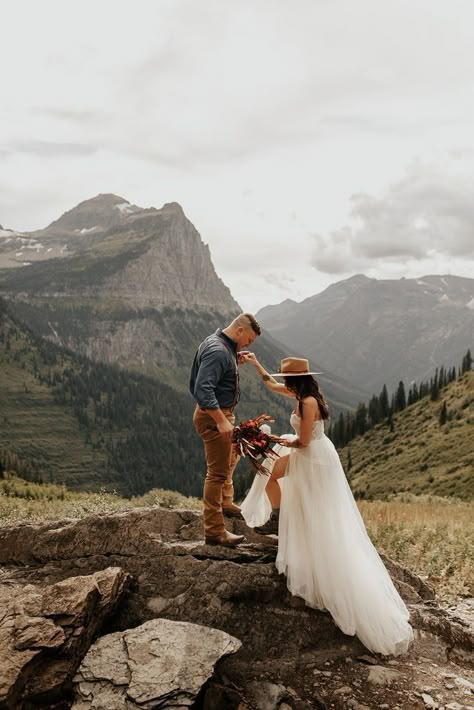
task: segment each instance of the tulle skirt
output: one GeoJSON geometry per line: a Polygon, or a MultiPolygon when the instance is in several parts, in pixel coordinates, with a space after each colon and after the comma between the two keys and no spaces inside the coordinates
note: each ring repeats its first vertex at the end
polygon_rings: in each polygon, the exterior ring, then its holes
{"type": "MultiPolygon", "coordinates": [[[[276,564],[278,571],[286,575],[288,588],[293,595],[303,598],[308,606],[329,611],[339,628],[348,635],[356,635],[369,650],[388,655],[397,655],[406,651],[413,637],[413,631],[408,621],[409,613],[368,535],[342,468],[338,455],[331,441],[325,436],[312,440],[309,446],[301,449],[279,448],[280,455],[290,454],[286,475],[281,479],[282,493],[276,564]]],[[[265,492],[267,476],[256,475],[253,485],[241,506],[243,516],[250,527],[263,524],[270,514],[271,507],[265,492]]],[[[267,462],[270,471],[273,463],[267,462]]]]}

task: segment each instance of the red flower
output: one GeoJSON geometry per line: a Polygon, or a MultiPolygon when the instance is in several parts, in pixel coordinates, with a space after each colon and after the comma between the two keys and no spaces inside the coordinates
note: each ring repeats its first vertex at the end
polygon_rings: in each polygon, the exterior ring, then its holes
{"type": "Polygon", "coordinates": [[[254,419],[248,420],[240,423],[240,425],[234,428],[233,439],[233,445],[236,452],[242,456],[247,456],[258,473],[263,473],[269,476],[269,472],[263,465],[261,459],[264,461],[269,458],[277,458],[280,456],[271,448],[271,444],[280,443],[284,441],[278,437],[265,433],[260,430],[260,426],[265,423],[274,423],[274,420],[268,414],[263,414],[254,419]]]}

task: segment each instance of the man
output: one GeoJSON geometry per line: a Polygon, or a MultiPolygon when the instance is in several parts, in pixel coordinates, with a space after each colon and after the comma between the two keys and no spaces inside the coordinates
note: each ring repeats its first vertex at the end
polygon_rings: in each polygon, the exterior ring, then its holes
{"type": "Polygon", "coordinates": [[[252,314],[244,313],[234,319],[229,326],[207,337],[199,347],[194,359],[190,381],[190,390],[197,403],[193,418],[194,425],[204,443],[207,468],[203,494],[204,506],[204,528],[206,544],[235,546],[244,540],[244,536],[231,534],[225,530],[224,515],[241,518],[240,509],[233,502],[233,492],[232,475],[239,457],[233,450],[232,439],[235,420],[234,409],[240,396],[238,367],[239,363],[239,354],[252,343],[261,332],[260,327],[252,314]]]}

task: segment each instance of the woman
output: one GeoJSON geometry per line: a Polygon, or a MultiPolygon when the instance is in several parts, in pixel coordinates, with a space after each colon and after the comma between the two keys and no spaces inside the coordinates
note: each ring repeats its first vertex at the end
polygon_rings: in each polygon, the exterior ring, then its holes
{"type": "MultiPolygon", "coordinates": [[[[376,550],[369,539],[334,446],[324,433],[324,420],[329,417],[328,406],[313,375],[321,373],[309,372],[309,363],[305,359],[289,357],[281,361],[280,373],[268,374],[252,352],[245,356],[245,361],[254,364],[268,389],[297,401],[289,420],[296,434],[280,452],[281,457],[275,464],[265,490],[272,507],[270,523],[278,522],[278,550],[276,565],[279,572],[286,574],[289,592],[303,598],[308,606],[328,610],[344,633],[358,636],[365,646],[374,652],[397,655],[406,651],[413,637],[413,631],[408,622],[409,614],[376,550]],[[284,475],[284,484],[281,496],[278,480],[284,475]],[[277,383],[276,376],[284,377],[284,384],[277,383]]],[[[241,510],[246,517],[245,500],[241,510]]],[[[264,527],[256,530],[267,532],[264,527]]]]}

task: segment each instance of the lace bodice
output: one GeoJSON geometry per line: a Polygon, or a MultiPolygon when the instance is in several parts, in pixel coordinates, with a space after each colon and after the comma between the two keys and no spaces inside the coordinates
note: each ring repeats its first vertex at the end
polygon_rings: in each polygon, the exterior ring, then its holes
{"type": "MultiPolygon", "coordinates": [[[[324,420],[317,420],[313,423],[311,440],[319,439],[322,439],[324,436],[324,420]]],[[[290,422],[291,425],[298,435],[300,434],[301,419],[299,415],[295,413],[291,413],[290,422]]]]}

